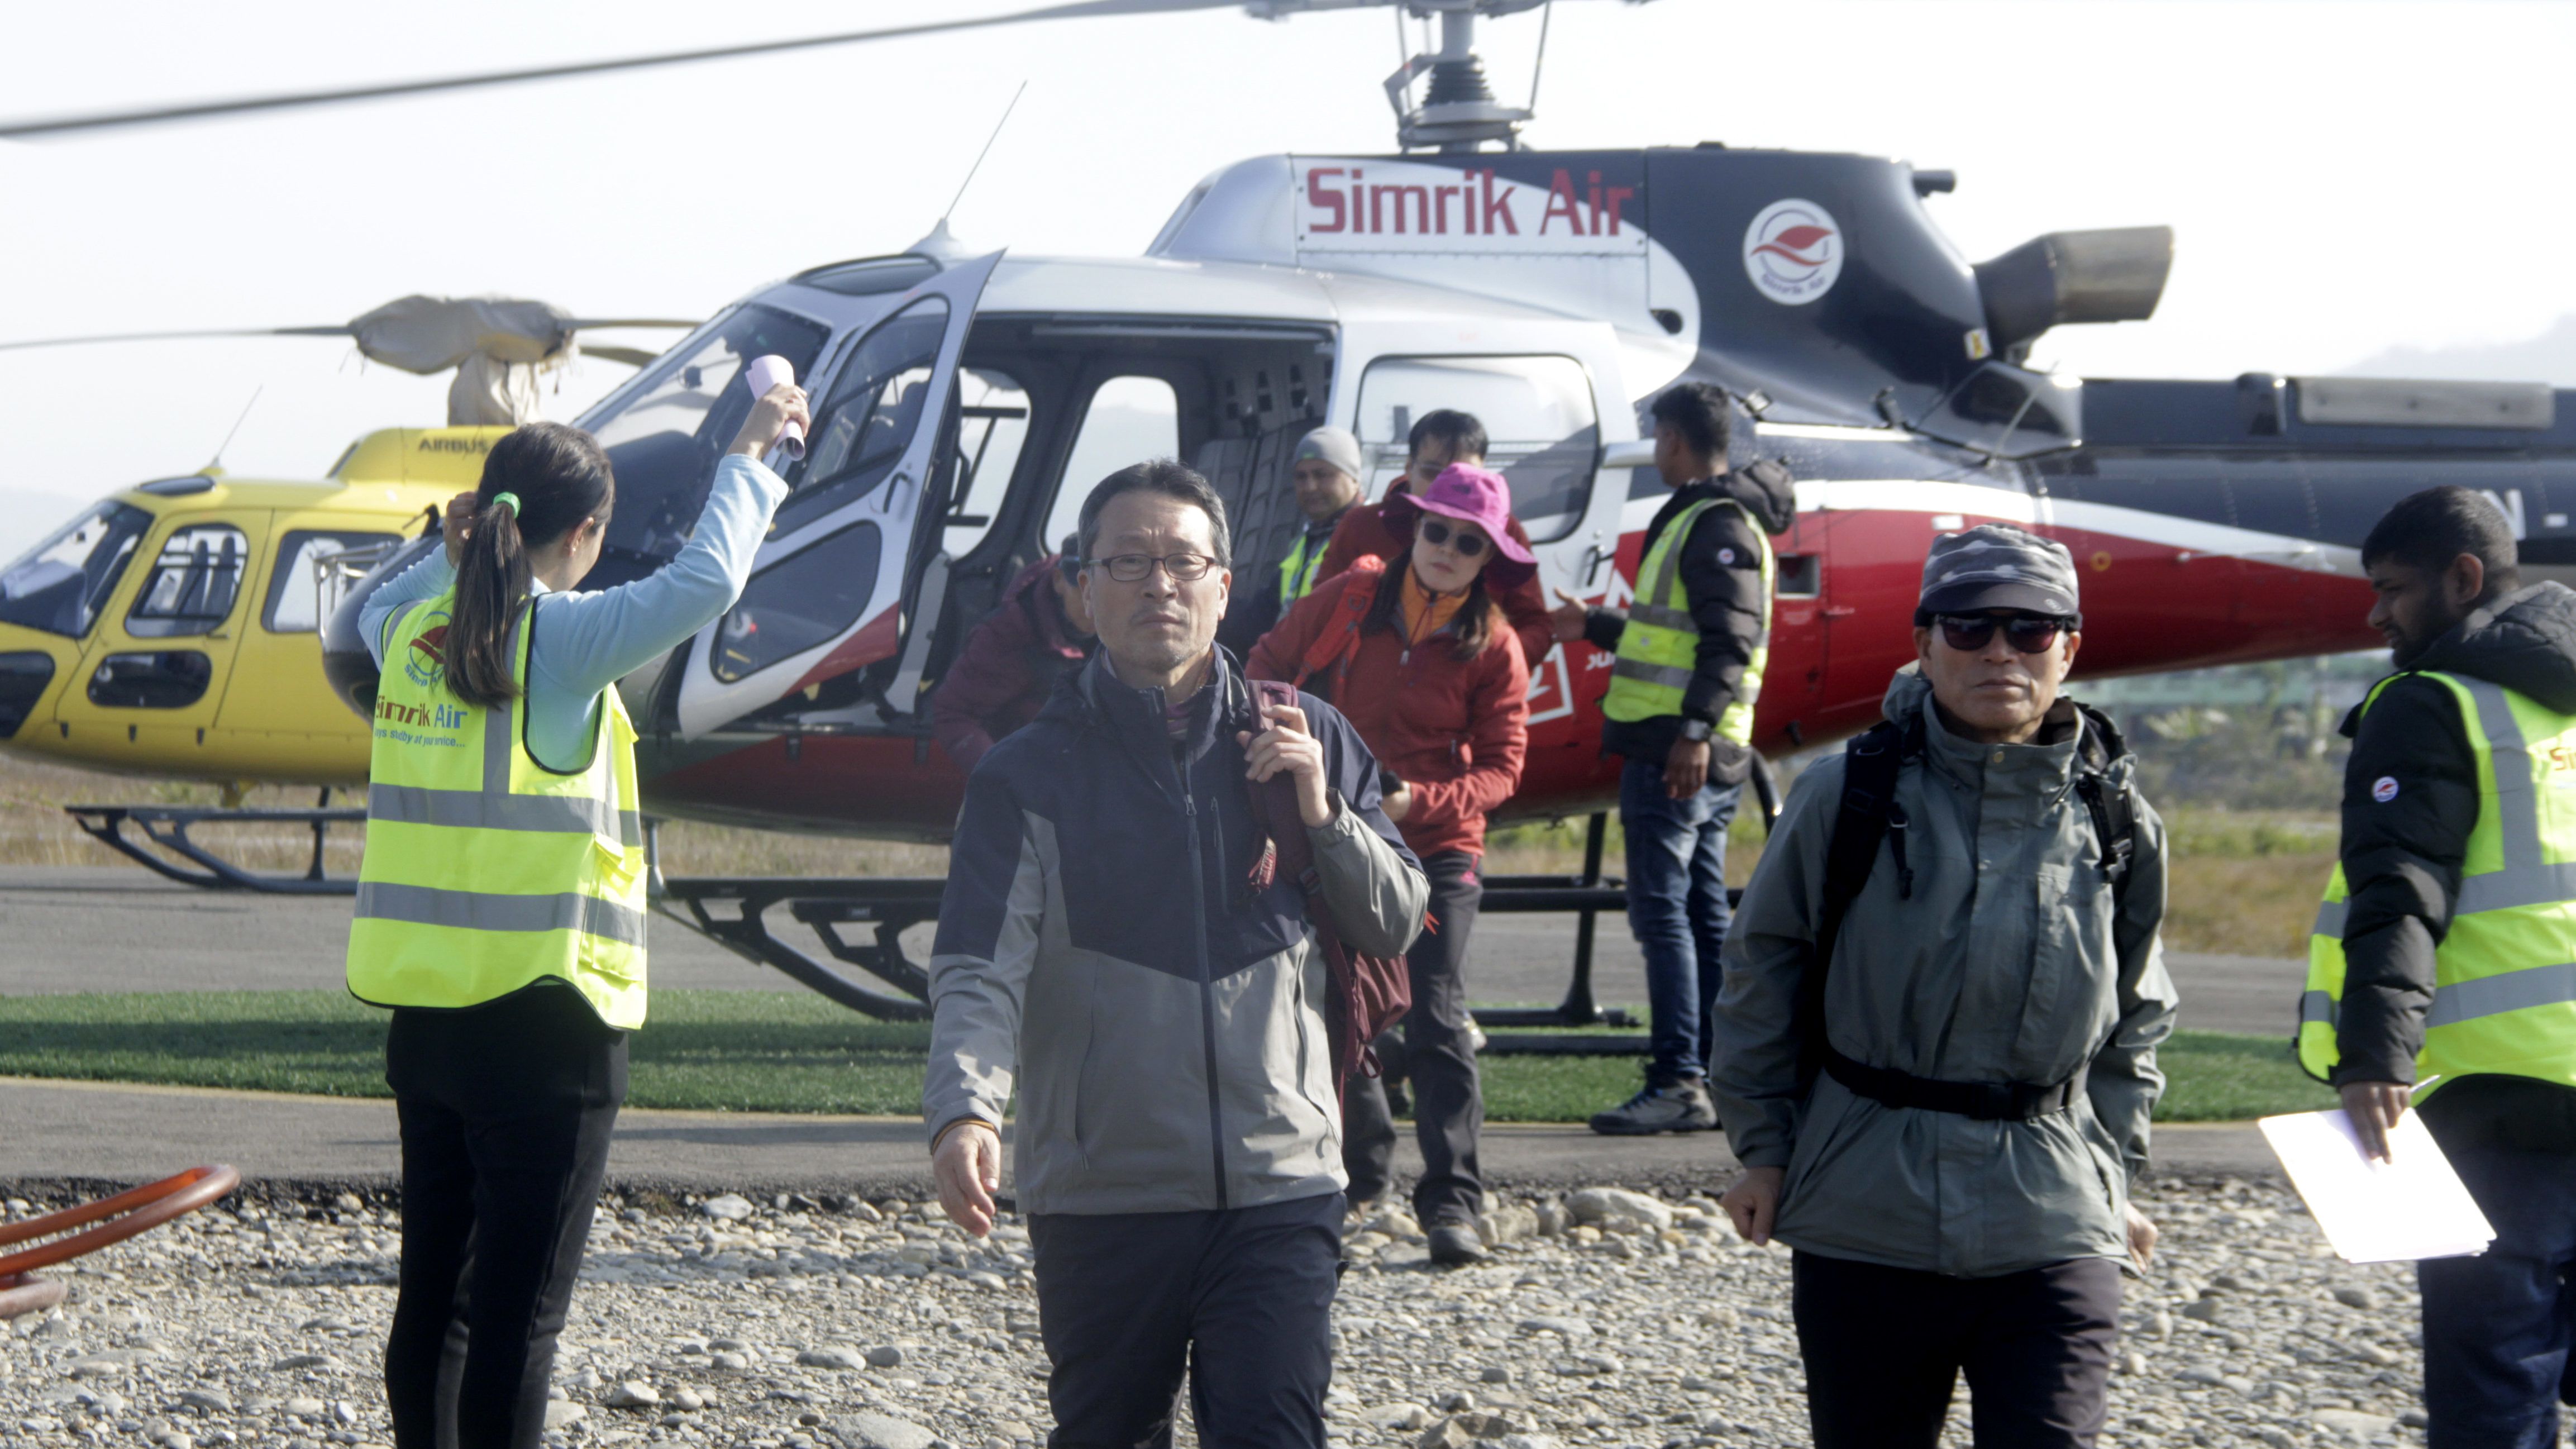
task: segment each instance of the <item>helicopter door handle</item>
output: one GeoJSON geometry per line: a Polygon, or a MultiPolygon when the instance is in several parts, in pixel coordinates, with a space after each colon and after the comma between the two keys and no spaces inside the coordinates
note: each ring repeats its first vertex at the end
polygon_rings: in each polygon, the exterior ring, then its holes
{"type": "Polygon", "coordinates": [[[892,516],[897,510],[899,493],[913,482],[907,473],[899,471],[889,477],[882,494],[879,510],[881,516],[892,516]]]}

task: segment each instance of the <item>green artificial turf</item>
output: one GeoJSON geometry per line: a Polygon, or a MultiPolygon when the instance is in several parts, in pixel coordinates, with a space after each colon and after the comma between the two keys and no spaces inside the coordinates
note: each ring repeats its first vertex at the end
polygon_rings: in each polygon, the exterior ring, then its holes
{"type": "MultiPolygon", "coordinates": [[[[0,996],[0,1075],[191,1085],[350,1096],[387,1096],[381,1070],[386,1014],[333,991],[0,996]]],[[[908,1114],[917,1111],[927,1026],[873,1022],[808,993],[668,990],[653,993],[651,1021],[631,1040],[631,1106],[715,1110],[908,1114]]],[[[2181,1031],[2160,1055],[2170,1082],[2159,1120],[2229,1120],[2333,1105],[2332,1093],[2300,1074],[2282,1039],[2181,1031]]],[[[1628,1098],[1642,1079],[1634,1057],[1492,1056],[1481,1061],[1489,1121],[1575,1122],[1628,1098]]]]}

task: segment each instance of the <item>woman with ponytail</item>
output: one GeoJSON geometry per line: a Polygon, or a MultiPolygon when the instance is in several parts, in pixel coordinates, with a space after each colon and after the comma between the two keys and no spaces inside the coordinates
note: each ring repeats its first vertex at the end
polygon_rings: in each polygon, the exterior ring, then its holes
{"type": "MultiPolygon", "coordinates": [[[[1482,1258],[1478,1145],[1483,1112],[1464,983],[1467,944],[1479,902],[1486,815],[1517,789],[1525,753],[1529,667],[1499,601],[1535,578],[1535,560],[1513,531],[1506,480],[1474,464],[1451,463],[1426,488],[1388,498],[1379,517],[1400,548],[1391,562],[1368,556],[1315,586],[1253,649],[1245,671],[1250,678],[1286,680],[1329,699],[1349,720],[1384,768],[1384,807],[1430,878],[1433,920],[1408,951],[1413,1004],[1402,1026],[1401,1072],[1414,1086],[1418,1137],[1426,1164],[1413,1200],[1436,1262],[1458,1264],[1482,1258]]],[[[1344,1151],[1351,1201],[1363,1212],[1390,1185],[1396,1129],[1382,1080],[1354,1075],[1346,1089],[1344,1151]]],[[[1380,1053],[1392,1066],[1400,1052],[1382,1038],[1380,1053]]]]}
{"type": "Polygon", "coordinates": [[[805,394],[784,384],[756,400],[716,474],[690,542],[655,575],[602,592],[575,591],[598,559],[616,497],[609,458],[590,434],[554,423],[524,425],[493,444],[479,488],[454,498],[443,517],[444,546],[378,590],[360,623],[379,665],[367,834],[347,964],[352,995],[392,1009],[386,1074],[397,1101],[403,1153],[401,1282],[384,1361],[388,1405],[400,1449],[452,1444],[525,1448],[541,1443],[556,1337],[566,1318],[627,1077],[626,1034],[645,1019],[644,859],[632,748],[635,735],[614,682],[688,639],[735,604],[786,485],[758,461],[789,425],[809,422],[805,394]]]}

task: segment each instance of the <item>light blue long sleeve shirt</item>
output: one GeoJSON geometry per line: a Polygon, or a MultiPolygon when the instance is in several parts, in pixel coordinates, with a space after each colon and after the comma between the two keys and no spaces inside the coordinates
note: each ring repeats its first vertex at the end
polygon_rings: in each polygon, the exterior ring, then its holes
{"type": "MultiPolygon", "coordinates": [[[[691,539],[669,563],[648,577],[599,592],[554,592],[535,582],[533,608],[540,609],[527,679],[530,747],[540,762],[553,769],[579,769],[589,758],[600,695],[620,678],[689,638],[735,605],[776,509],[789,492],[786,483],[756,459],[729,453],[720,462],[691,539]]],[[[457,576],[439,548],[377,590],[362,609],[361,626],[368,648],[382,666],[382,626],[394,608],[444,592],[457,576]]]]}

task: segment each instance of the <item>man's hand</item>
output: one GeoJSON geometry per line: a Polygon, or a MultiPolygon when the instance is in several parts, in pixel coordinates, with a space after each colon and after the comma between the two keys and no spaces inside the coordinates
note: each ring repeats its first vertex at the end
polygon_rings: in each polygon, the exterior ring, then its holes
{"type": "Polygon", "coordinates": [[[1583,638],[1589,608],[1577,597],[1561,588],[1556,591],[1561,603],[1547,612],[1554,638],[1561,643],[1573,643],[1583,638]]]}
{"type": "Polygon", "coordinates": [[[933,1156],[934,1177],[942,1206],[951,1221],[978,1239],[988,1236],[995,1219],[994,1195],[999,1187],[1001,1148],[997,1131],[979,1120],[965,1120],[952,1127],[940,1140],[933,1156]]]}
{"type": "Polygon", "coordinates": [[[1284,769],[1294,777],[1300,817],[1308,828],[1320,828],[1332,820],[1332,809],[1325,781],[1325,763],[1321,743],[1308,733],[1303,709],[1288,705],[1270,705],[1262,712],[1272,726],[1257,735],[1238,731],[1238,743],[1246,749],[1249,780],[1264,783],[1284,769]]]}
{"type": "Polygon", "coordinates": [[[1758,1246],[1767,1245],[1770,1241],[1785,1178],[1785,1169],[1777,1166],[1748,1168],[1720,1200],[1720,1205],[1728,1214],[1739,1236],[1758,1246]]]}
{"type": "Polygon", "coordinates": [[[456,495],[449,501],[441,515],[441,528],[446,559],[452,569],[460,567],[463,548],[469,537],[480,506],[476,490],[467,490],[456,495]]]}
{"type": "Polygon", "coordinates": [[[809,400],[804,390],[792,384],[774,386],[755,403],[727,452],[757,458],[767,455],[791,422],[811,432],[809,400]]]}
{"type": "Polygon", "coordinates": [[[2125,1209],[2125,1235],[2130,1256],[2142,1274],[2146,1271],[2151,1261],[2160,1232],[2152,1222],[2132,1204],[2125,1209]]]}
{"type": "Polygon", "coordinates": [[[1712,749],[1708,740],[1696,741],[1676,736],[1665,761],[1664,779],[1668,797],[1677,800],[1689,799],[1707,784],[1712,749]]]}
{"type": "Polygon", "coordinates": [[[1381,806],[1390,822],[1401,823],[1410,814],[1416,796],[1409,782],[1400,782],[1394,791],[1382,795],[1381,806]]]}
{"type": "Polygon", "coordinates": [[[2402,1118],[2408,1106],[2411,1090],[2407,1085],[2381,1082],[2349,1082],[2339,1088],[2342,1103],[2359,1137],[2366,1156],[2393,1162],[2387,1136],[2402,1118]]]}

